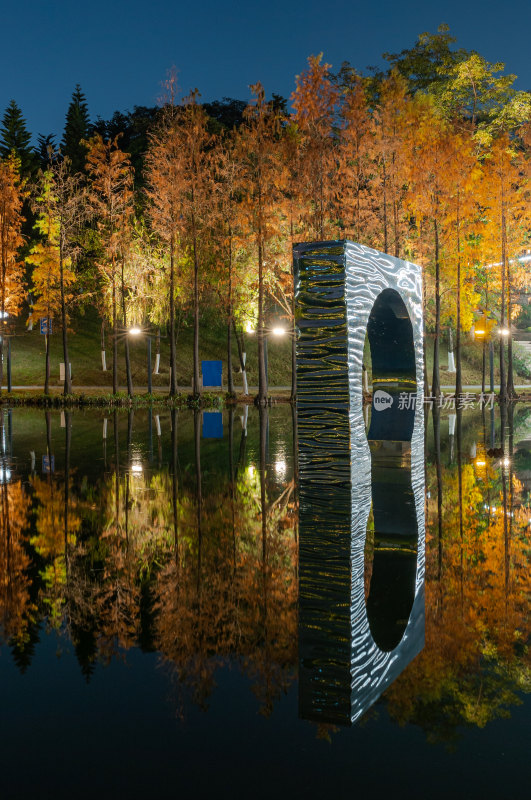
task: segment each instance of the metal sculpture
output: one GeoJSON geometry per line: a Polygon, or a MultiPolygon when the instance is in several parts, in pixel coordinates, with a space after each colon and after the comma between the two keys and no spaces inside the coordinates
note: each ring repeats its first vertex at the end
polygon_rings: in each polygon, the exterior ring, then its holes
{"type": "Polygon", "coordinates": [[[417,266],[347,240],[296,245],[294,252],[297,340],[297,401],[300,519],[300,665],[299,676],[301,716],[318,720],[348,723],[356,721],[422,648],[424,641],[424,505],[423,334],[421,272],[417,266]],[[373,384],[370,427],[366,432],[363,390],[363,364],[366,335],[371,349],[373,384]],[[372,569],[369,588],[366,584],[365,560],[372,569]],[[372,505],[374,530],[367,528],[372,505]]]}

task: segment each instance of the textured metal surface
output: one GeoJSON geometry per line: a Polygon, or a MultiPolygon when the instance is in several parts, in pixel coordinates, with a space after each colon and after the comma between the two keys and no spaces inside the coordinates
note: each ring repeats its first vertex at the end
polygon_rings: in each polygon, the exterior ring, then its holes
{"type": "Polygon", "coordinates": [[[298,428],[299,439],[300,555],[300,712],[303,717],[343,723],[356,720],[422,648],[424,640],[424,492],[422,304],[420,268],[355,243],[338,241],[299,245],[294,248],[296,285],[298,428]],[[365,337],[368,330],[373,362],[373,404],[368,436],[363,413],[362,368],[365,337]],[[375,528],[371,586],[366,603],[364,579],[366,530],[372,506],[375,528]],[[375,409],[374,398],[379,394],[385,405],[375,409]]]}

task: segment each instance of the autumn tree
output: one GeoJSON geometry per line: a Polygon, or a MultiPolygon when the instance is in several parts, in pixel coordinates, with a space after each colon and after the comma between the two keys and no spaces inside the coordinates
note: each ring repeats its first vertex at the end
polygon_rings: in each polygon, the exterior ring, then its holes
{"type": "Polygon", "coordinates": [[[322,54],[308,58],[308,69],[297,77],[295,90],[291,96],[294,112],[293,119],[300,134],[301,157],[302,161],[300,175],[301,188],[305,201],[306,227],[311,238],[321,240],[332,237],[332,230],[335,224],[334,199],[336,180],[336,155],[334,133],[336,107],[339,97],[338,89],[331,80],[330,65],[322,62],[322,54]]]}
{"type": "MultiPolygon", "coordinates": [[[[500,291],[500,328],[510,327],[512,323],[512,309],[513,267],[516,256],[520,254],[525,242],[525,223],[526,203],[523,194],[521,156],[507,133],[503,133],[492,141],[483,164],[484,179],[482,185],[481,203],[487,214],[487,223],[483,232],[483,255],[489,260],[500,265],[495,287],[500,291]]],[[[507,372],[505,362],[505,340],[500,336],[500,395],[502,399],[515,396],[512,351],[512,336],[507,336],[508,357],[507,372]]]]}
{"type": "Polygon", "coordinates": [[[169,301],[168,306],[170,350],[170,395],[175,396],[177,389],[176,332],[176,303],[178,259],[179,253],[183,178],[180,154],[180,135],[178,129],[178,111],[176,103],[176,94],[177,90],[175,76],[170,76],[166,86],[170,98],[163,108],[159,124],[151,134],[149,148],[146,158],[146,192],[149,205],[148,214],[154,231],[165,245],[167,250],[169,271],[168,280],[169,301]]]}
{"type": "MultiPolygon", "coordinates": [[[[71,174],[68,158],[57,160],[51,150],[49,167],[40,177],[34,207],[37,217],[35,229],[40,239],[30,252],[27,261],[45,272],[36,272],[34,283],[39,300],[32,312],[37,315],[42,311],[45,316],[58,306],[61,323],[64,366],[64,395],[72,393],[68,341],[69,309],[75,296],[74,291],[76,276],[73,265],[79,249],[77,237],[84,217],[84,196],[77,176],[71,174]],[[58,303],[46,295],[58,292],[58,303]]],[[[49,375],[48,334],[46,340],[47,365],[45,374],[49,375]]]]}
{"type": "Polygon", "coordinates": [[[405,198],[405,202],[410,212],[417,219],[418,223],[424,222],[430,234],[432,261],[434,269],[435,287],[435,325],[432,394],[437,397],[440,393],[439,354],[441,323],[441,237],[447,210],[446,206],[447,200],[445,181],[445,172],[452,160],[451,135],[448,125],[436,110],[432,98],[420,94],[408,107],[408,135],[404,137],[404,144],[412,153],[407,162],[406,173],[408,181],[408,191],[405,198]]]}
{"type": "MultiPolygon", "coordinates": [[[[23,260],[20,255],[20,250],[23,244],[22,227],[25,220],[22,214],[22,208],[24,197],[24,181],[20,178],[18,158],[12,154],[0,161],[0,307],[1,322],[5,324],[7,315],[16,316],[20,309],[23,300],[24,284],[23,260]]],[[[3,359],[4,336],[0,336],[0,392],[3,379],[3,359]]]]}
{"type": "Polygon", "coordinates": [[[259,386],[257,400],[258,404],[265,404],[267,399],[267,382],[264,341],[266,334],[264,323],[265,285],[265,276],[271,263],[270,245],[279,228],[279,201],[281,173],[279,166],[280,159],[278,117],[273,108],[272,103],[266,101],[263,86],[259,83],[251,87],[256,100],[246,109],[244,121],[238,131],[237,145],[242,169],[242,219],[248,233],[252,237],[257,264],[258,292],[258,368],[259,386]]]}
{"type": "Polygon", "coordinates": [[[338,202],[338,211],[343,229],[351,234],[355,242],[370,244],[370,233],[374,234],[374,208],[371,208],[371,178],[374,169],[373,158],[374,149],[373,144],[374,135],[373,126],[368,104],[364,82],[361,78],[357,77],[350,84],[341,106],[341,121],[340,136],[338,148],[339,176],[336,189],[338,202]]]}
{"type": "MultiPolygon", "coordinates": [[[[90,178],[89,191],[89,200],[95,217],[103,248],[103,259],[99,265],[110,310],[113,328],[113,392],[118,393],[118,304],[121,299],[122,324],[124,331],[127,331],[127,288],[125,284],[125,263],[133,211],[133,175],[128,155],[120,150],[117,139],[104,141],[100,134],[96,134],[87,144],[87,171],[90,178]]],[[[133,396],[133,390],[128,338],[125,334],[125,352],[128,394],[133,396]]]]}
{"type": "Polygon", "coordinates": [[[192,393],[198,396],[200,387],[199,346],[199,311],[201,262],[204,262],[208,240],[215,208],[213,194],[215,186],[212,177],[209,148],[213,145],[214,138],[208,131],[208,116],[198,101],[199,92],[195,90],[184,99],[178,117],[174,134],[180,165],[181,175],[180,198],[181,212],[179,217],[180,243],[190,254],[193,265],[193,307],[194,325],[192,393]]]}

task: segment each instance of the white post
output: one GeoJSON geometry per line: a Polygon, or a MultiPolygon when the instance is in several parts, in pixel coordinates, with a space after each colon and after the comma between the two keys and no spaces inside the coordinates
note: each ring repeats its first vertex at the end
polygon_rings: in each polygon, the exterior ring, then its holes
{"type": "Polygon", "coordinates": [[[107,418],[104,418],[103,421],[103,439],[105,440],[107,437],[107,422],[108,422],[107,418]]]}
{"type": "Polygon", "coordinates": [[[456,373],[455,360],[453,351],[448,351],[448,368],[447,372],[450,373],[456,373]]]}
{"type": "Polygon", "coordinates": [[[157,353],[155,357],[155,365],[154,374],[158,375],[159,374],[160,358],[160,353],[157,353]]]}
{"type": "Polygon", "coordinates": [[[161,430],[160,419],[159,415],[156,415],[155,417],[156,429],[158,438],[159,437],[161,436],[161,430]]]}
{"type": "Polygon", "coordinates": [[[107,371],[106,362],[106,354],[105,350],[102,350],[101,352],[102,368],[103,371],[107,371]]]}
{"type": "Polygon", "coordinates": [[[65,428],[65,415],[64,411],[61,411],[60,422],[60,426],[61,428],[65,428]]]}
{"type": "Polygon", "coordinates": [[[456,415],[457,414],[450,414],[448,418],[449,424],[449,436],[453,436],[455,435],[456,415]]]}

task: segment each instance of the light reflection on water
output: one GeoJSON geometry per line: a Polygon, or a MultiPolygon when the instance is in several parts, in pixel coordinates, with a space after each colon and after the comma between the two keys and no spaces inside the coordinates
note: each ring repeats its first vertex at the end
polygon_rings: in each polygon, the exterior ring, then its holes
{"type": "MultiPolygon", "coordinates": [[[[0,509],[0,675],[5,708],[2,742],[12,739],[20,710],[31,697],[33,726],[39,730],[51,713],[44,696],[53,696],[58,709],[77,709],[79,727],[89,717],[80,693],[69,688],[79,679],[103,716],[111,695],[112,730],[128,739],[129,703],[141,705],[141,724],[151,730],[153,718],[172,719],[160,724],[169,743],[192,723],[198,740],[208,736],[209,715],[230,739],[244,723],[267,749],[286,730],[308,750],[330,739],[337,755],[336,771],[349,775],[353,756],[344,737],[355,736],[358,764],[371,762],[360,732],[367,731],[373,746],[392,737],[397,753],[407,753],[413,729],[423,730],[426,740],[467,754],[467,731],[482,731],[480,768],[495,787],[488,762],[495,755],[488,732],[503,724],[503,736],[517,748],[525,736],[518,705],[530,689],[528,636],[531,457],[531,409],[519,405],[491,421],[490,412],[426,418],[426,646],[350,734],[326,722],[297,721],[299,523],[291,409],[277,406],[268,414],[251,410],[244,426],[238,413],[223,412],[223,439],[201,439],[201,420],[191,412],[160,412],[158,425],[145,411],[109,414],[104,438],[103,415],[74,412],[63,416],[22,409],[2,413],[0,509]],[[51,689],[56,671],[64,675],[63,693],[51,689]],[[47,655],[52,642],[58,658],[50,661],[47,655]],[[200,724],[195,710],[210,709],[200,724]],[[396,724],[396,738],[389,732],[389,721],[396,724]]],[[[524,763],[511,766],[516,798],[524,780],[524,763]]]]}

